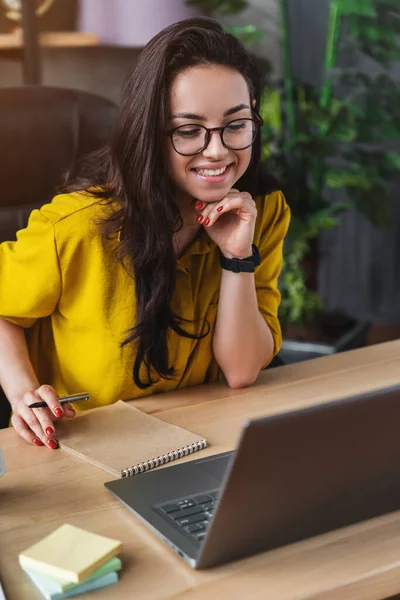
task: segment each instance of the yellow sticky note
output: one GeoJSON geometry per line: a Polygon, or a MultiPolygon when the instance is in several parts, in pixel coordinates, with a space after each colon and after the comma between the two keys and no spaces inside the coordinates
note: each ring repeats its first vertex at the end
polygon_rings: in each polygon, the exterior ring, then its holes
{"type": "Polygon", "coordinates": [[[104,563],[119,553],[123,544],[119,541],[98,535],[77,527],[68,524],[64,524],[46,537],[20,554],[19,559],[21,567],[29,569],[72,582],[78,583],[90,575],[104,563]]]}

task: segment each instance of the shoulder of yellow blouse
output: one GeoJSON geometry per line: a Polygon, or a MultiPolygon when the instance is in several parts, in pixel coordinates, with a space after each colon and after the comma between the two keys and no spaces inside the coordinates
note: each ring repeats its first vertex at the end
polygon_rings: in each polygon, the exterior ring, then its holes
{"type": "Polygon", "coordinates": [[[50,203],[43,205],[40,209],[40,213],[54,225],[63,220],[73,216],[81,212],[89,211],[91,214],[95,212],[102,212],[102,208],[110,203],[93,196],[89,191],[83,191],[81,192],[77,192],[60,194],[55,196],[50,203]]]}
{"type": "Polygon", "coordinates": [[[289,218],[290,211],[283,193],[280,189],[267,194],[258,196],[254,199],[256,203],[259,224],[271,224],[283,218],[287,215],[289,218]]]}

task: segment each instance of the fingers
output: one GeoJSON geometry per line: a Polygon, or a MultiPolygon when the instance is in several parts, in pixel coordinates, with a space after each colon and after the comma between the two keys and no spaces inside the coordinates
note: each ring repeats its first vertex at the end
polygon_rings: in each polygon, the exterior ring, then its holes
{"type": "Polygon", "coordinates": [[[210,223],[210,215],[214,209],[220,206],[223,201],[219,202],[205,203],[198,201],[195,205],[195,210],[199,213],[196,219],[197,222],[207,227],[210,223]]]}
{"type": "Polygon", "coordinates": [[[22,437],[31,443],[38,445],[45,445],[54,450],[58,445],[52,437],[54,433],[54,428],[53,423],[50,417],[51,413],[46,409],[30,409],[28,404],[38,400],[35,392],[28,392],[15,408],[15,412],[13,416],[16,430],[22,437]],[[42,410],[41,420],[39,420],[36,414],[38,410],[42,410]]]}
{"type": "Polygon", "coordinates": [[[42,385],[35,391],[40,397],[41,400],[45,401],[49,408],[55,416],[55,417],[60,418],[64,415],[64,411],[62,406],[59,401],[56,391],[49,385],[42,385]]]}
{"type": "Polygon", "coordinates": [[[64,416],[68,418],[73,418],[76,414],[76,413],[73,407],[69,403],[63,405],[64,412],[64,416]]]}
{"type": "Polygon", "coordinates": [[[53,437],[55,433],[54,419],[60,418],[64,415],[64,411],[58,399],[57,393],[55,391],[50,385],[42,385],[34,392],[40,401],[46,402],[48,408],[42,408],[32,409],[34,413],[43,433],[39,437],[46,446],[52,449],[57,449],[57,442],[53,437]]]}
{"type": "MultiPolygon", "coordinates": [[[[19,401],[12,403],[13,415],[12,422],[17,433],[27,441],[39,445],[45,445],[51,449],[57,449],[57,441],[53,438],[55,431],[54,420],[63,416],[64,412],[57,395],[54,389],[48,385],[43,385],[35,390],[26,393],[19,401]],[[32,409],[28,406],[36,402],[45,402],[48,407],[32,409]]],[[[69,416],[73,416],[74,412],[70,405],[68,409],[69,416]]]]}
{"type": "Polygon", "coordinates": [[[56,440],[54,439],[55,429],[54,421],[64,416],[71,418],[75,416],[75,409],[68,403],[62,406],[54,389],[49,385],[43,385],[35,390],[28,392],[19,400],[12,403],[13,416],[12,417],[12,424],[17,434],[27,441],[38,446],[45,445],[49,448],[55,450],[58,445],[56,440]],[[45,402],[48,406],[41,408],[29,408],[29,405],[37,402],[45,402]]]}
{"type": "Polygon", "coordinates": [[[29,443],[34,444],[38,446],[42,446],[43,444],[42,442],[33,432],[27,425],[23,419],[17,413],[13,413],[11,420],[14,429],[19,436],[29,443]]]}
{"type": "Polygon", "coordinates": [[[240,215],[241,218],[245,220],[253,221],[257,214],[256,204],[251,195],[246,192],[239,192],[236,190],[230,190],[227,196],[219,202],[213,203],[204,203],[200,201],[195,203],[195,210],[199,213],[196,220],[204,226],[207,227],[211,227],[218,219],[221,215],[232,211],[240,215]]]}

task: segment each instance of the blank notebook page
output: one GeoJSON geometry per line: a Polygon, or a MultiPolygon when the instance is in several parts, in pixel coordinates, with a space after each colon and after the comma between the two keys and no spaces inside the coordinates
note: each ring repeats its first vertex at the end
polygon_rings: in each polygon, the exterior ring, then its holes
{"type": "Polygon", "coordinates": [[[108,472],[116,477],[123,476],[121,471],[185,447],[204,442],[203,447],[207,444],[201,437],[177,426],[170,424],[136,409],[122,401],[118,401],[114,404],[81,413],[72,419],[64,419],[56,424],[56,437],[62,449],[108,472]]]}

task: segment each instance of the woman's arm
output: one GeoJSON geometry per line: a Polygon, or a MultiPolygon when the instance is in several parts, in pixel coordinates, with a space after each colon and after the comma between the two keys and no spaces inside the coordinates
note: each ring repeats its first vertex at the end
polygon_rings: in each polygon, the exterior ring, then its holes
{"type": "MultiPolygon", "coordinates": [[[[280,193],[268,200],[268,217],[265,219],[265,211],[261,216],[261,231],[257,236],[257,243],[262,242],[262,254],[261,265],[256,268],[256,273],[241,272],[237,273],[222,268],[218,310],[213,341],[213,353],[225,376],[229,385],[236,388],[252,384],[256,379],[259,372],[271,359],[276,349],[279,348],[281,335],[277,315],[280,296],[277,287],[277,283],[282,264],[282,252],[283,240],[288,227],[290,214],[283,195],[280,193]]],[[[195,203],[195,209],[202,218],[198,218],[211,238],[218,246],[223,255],[228,258],[241,258],[251,256],[254,238],[257,213],[256,203],[248,193],[232,189],[224,199],[217,203],[195,203]]],[[[261,205],[264,212],[266,207],[266,198],[261,205]]]]}
{"type": "Polygon", "coordinates": [[[23,328],[3,319],[0,319],[0,384],[10,402],[13,413],[12,423],[17,433],[27,441],[38,445],[45,444],[54,450],[57,445],[53,438],[54,432],[53,419],[63,416],[64,412],[69,416],[74,416],[74,411],[69,405],[62,407],[55,391],[50,385],[40,385],[31,363],[23,328]],[[48,404],[49,409],[30,409],[28,405],[43,400],[48,404]]]}
{"type": "MultiPolygon", "coordinates": [[[[213,352],[216,360],[221,368],[230,387],[238,388],[250,385],[255,381],[262,367],[271,358],[274,348],[274,340],[271,332],[266,322],[258,310],[254,273],[235,273],[222,269],[222,275],[217,316],[213,342],[213,352]]],[[[252,255],[250,250],[248,256],[252,255]]]]}
{"type": "Polygon", "coordinates": [[[29,390],[35,389],[39,387],[39,383],[30,361],[27,345],[23,328],[3,319],[0,319],[0,384],[10,402],[15,398],[21,397],[29,390]]]}

